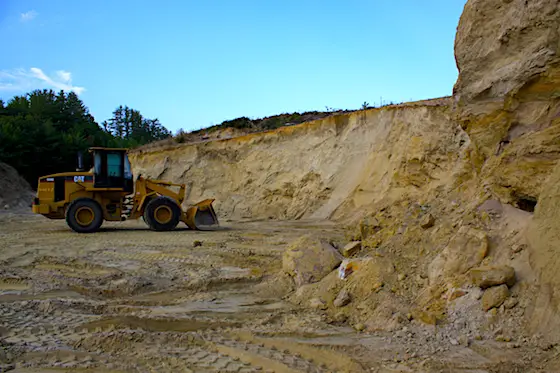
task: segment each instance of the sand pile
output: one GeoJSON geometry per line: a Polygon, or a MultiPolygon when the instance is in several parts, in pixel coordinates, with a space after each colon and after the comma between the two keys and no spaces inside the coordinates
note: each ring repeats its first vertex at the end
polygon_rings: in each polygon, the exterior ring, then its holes
{"type": "Polygon", "coordinates": [[[14,168],[4,163],[0,162],[0,210],[21,210],[30,208],[34,195],[30,186],[25,179],[22,178],[14,168]]]}

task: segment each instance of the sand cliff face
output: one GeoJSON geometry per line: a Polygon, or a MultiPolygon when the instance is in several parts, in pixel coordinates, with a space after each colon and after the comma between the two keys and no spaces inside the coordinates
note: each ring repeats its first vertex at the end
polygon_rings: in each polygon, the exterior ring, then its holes
{"type": "Polygon", "coordinates": [[[416,107],[406,105],[345,114],[261,134],[249,135],[227,140],[186,145],[176,148],[131,155],[137,172],[155,178],[162,178],[186,183],[189,187],[188,198],[190,202],[209,197],[217,198],[216,207],[221,215],[230,218],[264,218],[287,219],[312,218],[318,219],[358,217],[377,204],[387,204],[406,195],[415,195],[422,191],[448,187],[452,182],[450,178],[468,145],[468,137],[450,118],[449,106],[444,104],[416,107]]]}
{"type": "MultiPolygon", "coordinates": [[[[468,0],[459,24],[454,48],[460,77],[455,85],[453,98],[345,114],[270,132],[217,141],[135,152],[131,157],[137,171],[151,177],[189,184],[189,202],[215,196],[218,215],[232,219],[332,219],[358,227],[352,238],[362,240],[363,254],[384,258],[369,263],[373,274],[378,266],[393,265],[395,274],[378,281],[391,285],[392,296],[369,297],[368,304],[353,303],[347,307],[354,322],[366,322],[373,328],[394,324],[392,319],[383,319],[408,305],[418,319],[431,322],[447,314],[458,288],[469,285],[468,271],[478,265],[508,265],[515,269],[518,283],[510,289],[520,305],[512,311],[503,311],[505,320],[522,320],[528,331],[542,333],[549,339],[559,341],[560,267],[556,258],[560,228],[558,184],[560,149],[560,3],[556,0],[468,0]],[[424,228],[424,220],[432,221],[424,228]]],[[[304,300],[318,294],[328,299],[333,297],[333,277],[300,292],[304,300]]],[[[359,284],[346,290],[361,294],[359,284]]]]}

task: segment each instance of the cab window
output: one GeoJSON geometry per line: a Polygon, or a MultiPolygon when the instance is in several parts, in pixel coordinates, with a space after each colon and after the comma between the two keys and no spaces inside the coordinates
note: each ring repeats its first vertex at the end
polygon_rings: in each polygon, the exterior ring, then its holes
{"type": "Polygon", "coordinates": [[[107,156],[107,173],[109,177],[122,177],[122,158],[121,154],[115,153],[108,153],[107,156]]]}
{"type": "Polygon", "coordinates": [[[125,156],[124,159],[125,164],[124,165],[124,177],[127,179],[132,179],[133,175],[132,174],[131,165],[127,156],[125,156]]]}

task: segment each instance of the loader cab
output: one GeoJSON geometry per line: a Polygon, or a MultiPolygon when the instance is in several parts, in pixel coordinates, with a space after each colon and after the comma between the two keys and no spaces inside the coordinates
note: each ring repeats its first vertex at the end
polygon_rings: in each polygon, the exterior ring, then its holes
{"type": "Polygon", "coordinates": [[[124,192],[133,193],[133,177],[130,163],[127,154],[127,149],[97,148],[89,148],[93,155],[94,188],[119,188],[124,192]]]}

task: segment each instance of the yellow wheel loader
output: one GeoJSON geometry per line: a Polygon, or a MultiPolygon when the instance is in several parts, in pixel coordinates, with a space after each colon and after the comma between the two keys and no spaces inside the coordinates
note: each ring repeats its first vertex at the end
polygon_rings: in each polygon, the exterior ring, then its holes
{"type": "Polygon", "coordinates": [[[191,206],[184,212],[181,207],[185,196],[185,185],[158,180],[145,179],[140,174],[134,183],[130,162],[127,155],[128,149],[95,147],[88,150],[93,156],[93,172],[84,172],[82,158],[79,154],[77,172],[60,173],[40,177],[36,197],[33,201],[32,211],[51,219],[65,219],[69,227],[79,233],[91,233],[97,231],[104,221],[119,221],[142,218],[151,229],[157,231],[167,231],[175,229],[181,220],[190,228],[196,230],[207,229],[220,225],[212,204],[215,199],[207,199],[191,206]],[[178,187],[178,192],[172,189],[178,187]]]}

